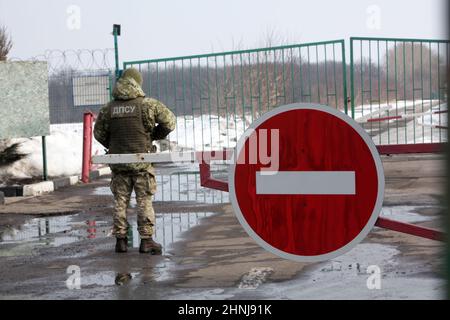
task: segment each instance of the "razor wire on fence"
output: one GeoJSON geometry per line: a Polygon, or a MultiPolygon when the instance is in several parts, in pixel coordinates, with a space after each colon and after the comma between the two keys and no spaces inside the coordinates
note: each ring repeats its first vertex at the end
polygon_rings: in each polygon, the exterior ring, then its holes
{"type": "MultiPolygon", "coordinates": [[[[114,49],[108,48],[106,49],[89,49],[67,50],[46,50],[43,54],[35,56],[26,60],[31,61],[45,61],[48,63],[49,73],[50,76],[62,72],[67,72],[68,70],[81,71],[110,70],[114,64],[114,49]]],[[[24,60],[12,57],[9,61],[19,61],[24,60]]]]}

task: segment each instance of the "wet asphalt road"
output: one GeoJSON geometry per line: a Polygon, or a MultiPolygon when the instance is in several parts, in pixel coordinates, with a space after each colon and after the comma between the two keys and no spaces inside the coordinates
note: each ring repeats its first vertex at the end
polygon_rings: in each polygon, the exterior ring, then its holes
{"type": "MultiPolygon", "coordinates": [[[[443,263],[441,243],[378,228],[374,229],[362,243],[345,255],[324,263],[304,264],[283,260],[261,249],[243,230],[234,216],[227,194],[200,188],[196,167],[186,166],[181,168],[165,167],[158,170],[159,190],[155,200],[157,219],[156,239],[163,244],[165,249],[162,257],[138,254],[138,238],[133,208],[129,209],[131,226],[128,254],[114,254],[115,239],[111,236],[111,196],[108,190],[108,177],[86,185],[80,185],[60,190],[48,195],[11,202],[0,209],[0,298],[6,299],[231,299],[253,298],[258,299],[438,299],[442,297],[445,283],[439,274],[443,263]],[[381,273],[381,289],[369,289],[367,283],[374,265],[381,273]]],[[[390,218],[433,227],[440,227],[440,194],[445,181],[442,158],[438,156],[383,157],[387,183],[383,214],[390,218]]]]}

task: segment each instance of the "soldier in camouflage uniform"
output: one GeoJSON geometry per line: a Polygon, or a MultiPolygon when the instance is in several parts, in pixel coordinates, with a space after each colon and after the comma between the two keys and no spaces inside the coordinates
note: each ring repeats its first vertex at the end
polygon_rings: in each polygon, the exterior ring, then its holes
{"type": "MultiPolygon", "coordinates": [[[[107,149],[109,154],[123,154],[146,153],[152,152],[153,148],[152,141],[164,139],[175,127],[175,116],[165,105],[154,99],[146,98],[142,88],[142,76],[135,68],[126,69],[113,90],[113,100],[101,109],[95,124],[94,133],[95,138],[107,149]]],[[[151,196],[155,194],[156,184],[154,169],[151,163],[139,163],[137,164],[114,164],[110,165],[112,172],[111,189],[114,196],[114,225],[113,232],[117,239],[116,252],[127,252],[127,233],[129,226],[126,213],[133,189],[136,195],[138,216],[138,230],[141,238],[140,253],[161,254],[161,246],[152,239],[155,216],[152,205],[151,196]]]]}

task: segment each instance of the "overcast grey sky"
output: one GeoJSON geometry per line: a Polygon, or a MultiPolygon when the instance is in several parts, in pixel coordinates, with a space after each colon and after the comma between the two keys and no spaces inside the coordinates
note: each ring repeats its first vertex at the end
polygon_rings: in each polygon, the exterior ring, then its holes
{"type": "Polygon", "coordinates": [[[309,1],[291,0],[167,0],[161,1],[127,0],[0,0],[0,24],[7,26],[15,44],[10,57],[25,59],[41,54],[48,49],[84,49],[109,48],[113,46],[111,31],[113,22],[122,24],[122,36],[120,40],[121,60],[130,60],[165,57],[224,51],[240,48],[249,48],[262,46],[268,34],[272,32],[290,43],[296,43],[347,38],[353,36],[411,37],[420,38],[446,38],[446,0],[313,0],[309,1]]]}

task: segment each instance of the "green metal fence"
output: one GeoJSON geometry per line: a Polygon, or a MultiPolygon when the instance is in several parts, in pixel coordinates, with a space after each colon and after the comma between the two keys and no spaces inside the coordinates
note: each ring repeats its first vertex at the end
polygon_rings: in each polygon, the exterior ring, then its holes
{"type": "Polygon", "coordinates": [[[182,149],[208,150],[233,146],[252,121],[267,111],[280,105],[298,102],[313,102],[326,104],[347,112],[347,98],[345,47],[344,40],[329,41],[267,48],[171,58],[126,62],[123,68],[134,67],[141,71],[144,79],[143,88],[148,95],[160,100],[173,110],[177,117],[177,130],[170,135],[170,140],[174,142],[173,146],[182,149]]]}
{"type": "Polygon", "coordinates": [[[144,81],[143,87],[147,94],[160,100],[172,109],[177,116],[177,129],[171,135],[172,148],[181,149],[210,150],[234,146],[249,124],[265,112],[280,105],[298,102],[311,102],[329,105],[349,114],[364,127],[378,145],[447,142],[447,71],[449,67],[449,41],[443,40],[351,37],[349,54],[350,64],[346,64],[345,40],[339,40],[266,48],[161,59],[125,62],[123,68],[136,67],[143,73],[144,81]],[[348,99],[347,85],[351,86],[348,99]],[[351,109],[346,105],[351,100],[351,109]]]}
{"type": "Polygon", "coordinates": [[[382,38],[372,38],[352,37],[350,41],[350,76],[352,117],[362,124],[377,144],[401,144],[434,143],[447,141],[447,72],[449,65],[449,41],[443,40],[382,38]]]}

